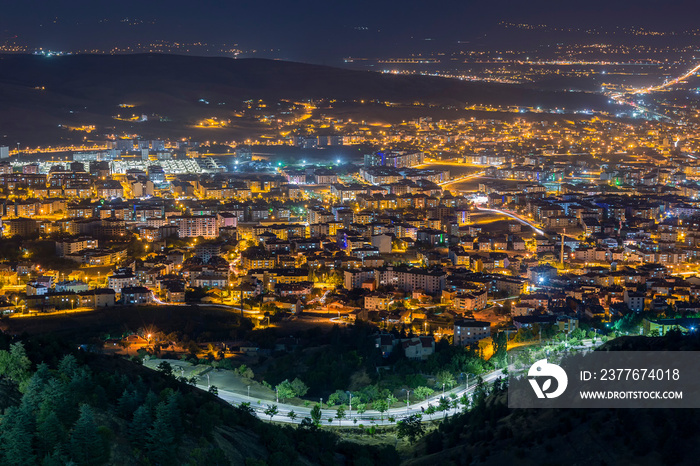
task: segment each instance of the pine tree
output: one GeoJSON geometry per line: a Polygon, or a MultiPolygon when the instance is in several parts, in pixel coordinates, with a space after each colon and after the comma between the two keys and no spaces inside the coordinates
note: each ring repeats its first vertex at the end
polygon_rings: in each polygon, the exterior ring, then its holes
{"type": "Polygon", "coordinates": [[[25,409],[14,407],[7,410],[1,425],[1,432],[0,438],[3,450],[3,458],[0,464],[11,466],[15,465],[20,466],[34,464],[36,459],[33,453],[32,444],[34,429],[34,421],[33,417],[29,411],[25,409]]]}
{"type": "Polygon", "coordinates": [[[120,415],[129,420],[139,405],[138,397],[135,391],[130,391],[127,389],[125,389],[122,395],[119,399],[117,404],[118,406],[118,411],[120,415]]]}
{"type": "Polygon", "coordinates": [[[65,428],[72,425],[78,418],[78,411],[77,406],[71,393],[69,392],[67,383],[57,378],[53,378],[48,381],[43,390],[43,399],[37,416],[37,420],[40,424],[51,412],[55,412],[65,428]]]}
{"type": "Polygon", "coordinates": [[[62,444],[66,439],[66,433],[55,411],[50,411],[49,413],[42,422],[38,424],[37,431],[39,447],[39,451],[41,455],[45,456],[49,455],[56,450],[56,447],[62,444]]]}
{"type": "Polygon", "coordinates": [[[68,354],[62,358],[58,366],[58,371],[61,375],[65,376],[69,379],[73,378],[77,372],[80,366],[79,365],[76,358],[72,354],[68,354]]]}
{"type": "Polygon", "coordinates": [[[41,463],[42,466],[62,466],[68,464],[76,464],[72,462],[68,453],[68,449],[70,445],[68,443],[64,443],[56,446],[51,454],[45,456],[41,463]]]}
{"type": "Polygon", "coordinates": [[[147,436],[152,423],[152,417],[149,408],[145,405],[141,405],[134,413],[133,419],[129,426],[128,437],[133,446],[139,449],[143,449],[146,444],[147,436]]]}
{"type": "Polygon", "coordinates": [[[176,392],[168,398],[168,406],[167,411],[168,421],[172,427],[177,441],[179,441],[184,432],[182,421],[181,407],[184,403],[182,395],[180,392],[176,392]]]}
{"type": "Polygon", "coordinates": [[[145,399],[144,404],[144,405],[148,407],[150,414],[154,417],[156,412],[156,408],[159,403],[159,399],[157,395],[151,391],[149,390],[145,399]]]}
{"type": "Polygon", "coordinates": [[[31,362],[27,356],[23,345],[20,341],[11,345],[9,351],[0,350],[0,375],[6,377],[14,382],[18,385],[20,392],[24,392],[29,382],[30,374],[31,362]]]}
{"type": "Polygon", "coordinates": [[[26,389],[22,398],[22,404],[23,404],[33,411],[37,410],[42,402],[44,389],[47,383],[52,377],[46,364],[43,363],[38,365],[37,370],[28,381],[26,389]]]}
{"type": "Polygon", "coordinates": [[[80,416],[74,427],[71,435],[70,450],[73,461],[79,465],[94,465],[103,464],[106,459],[106,447],[101,437],[99,436],[92,409],[89,405],[82,404],[80,408],[80,416]]]}
{"type": "Polygon", "coordinates": [[[109,397],[107,392],[101,384],[96,383],[90,397],[90,403],[95,406],[105,406],[112,403],[113,398],[109,397]]]}
{"type": "Polygon", "coordinates": [[[87,366],[82,366],[75,370],[68,386],[69,391],[73,397],[74,400],[84,400],[94,392],[95,386],[91,372],[87,366]]]}
{"type": "Polygon", "coordinates": [[[45,456],[42,461],[41,466],[63,466],[68,463],[67,459],[63,456],[57,451],[45,456]]]}
{"type": "Polygon", "coordinates": [[[171,423],[172,415],[171,411],[172,405],[167,402],[160,402],[156,409],[156,418],[147,436],[147,444],[148,456],[153,464],[159,464],[164,465],[176,463],[176,434],[171,423]]]}
{"type": "Polygon", "coordinates": [[[322,415],[322,411],[320,406],[321,405],[317,404],[311,409],[310,414],[313,425],[315,425],[317,428],[320,424],[322,415]]]}

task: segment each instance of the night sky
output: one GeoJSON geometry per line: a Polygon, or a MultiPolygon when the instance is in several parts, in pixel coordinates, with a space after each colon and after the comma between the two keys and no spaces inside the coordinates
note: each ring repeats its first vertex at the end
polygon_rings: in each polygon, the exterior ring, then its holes
{"type": "Polygon", "coordinates": [[[459,43],[475,43],[487,37],[496,41],[505,32],[497,26],[499,21],[525,22],[563,27],[591,27],[640,26],[658,30],[679,30],[699,27],[696,23],[700,8],[697,2],[686,0],[678,1],[644,0],[639,1],[597,0],[582,2],[567,2],[559,0],[509,1],[451,1],[447,0],[331,1],[308,0],[290,1],[182,1],[124,0],[107,2],[79,0],[50,1],[15,0],[4,3],[0,19],[0,40],[20,43],[33,48],[42,47],[57,50],[83,49],[92,46],[104,48],[150,42],[156,40],[236,44],[247,50],[267,50],[266,56],[316,62],[337,60],[344,56],[400,55],[425,49],[427,43],[433,50],[459,43]]]}

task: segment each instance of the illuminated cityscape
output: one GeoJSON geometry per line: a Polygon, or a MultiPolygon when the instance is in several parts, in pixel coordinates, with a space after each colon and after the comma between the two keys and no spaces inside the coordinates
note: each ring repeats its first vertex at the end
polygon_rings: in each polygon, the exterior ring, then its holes
{"type": "MultiPolygon", "coordinates": [[[[511,15],[481,5],[465,32],[440,7],[420,7],[424,18],[406,13],[406,25],[375,25],[398,10],[380,5],[371,21],[339,6],[301,16],[278,2],[266,20],[258,7],[174,5],[171,15],[127,1],[133,11],[30,15],[24,6],[9,10],[0,50],[0,464],[186,464],[190,465],[403,464],[696,464],[695,442],[682,452],[673,440],[696,438],[697,410],[618,405],[520,409],[519,386],[532,387],[537,398],[555,398],[566,390],[565,362],[603,353],[690,352],[698,350],[700,318],[700,59],[693,24],[658,21],[643,2],[639,24],[598,22],[572,6],[538,16],[515,6],[511,15]],[[534,373],[550,365],[565,375],[534,373]]],[[[653,382],[675,382],[673,368],[652,367],[653,382]]],[[[629,5],[612,1],[608,14],[623,18],[629,5]]],[[[580,371],[580,382],[593,382],[592,372],[580,371]]]]}

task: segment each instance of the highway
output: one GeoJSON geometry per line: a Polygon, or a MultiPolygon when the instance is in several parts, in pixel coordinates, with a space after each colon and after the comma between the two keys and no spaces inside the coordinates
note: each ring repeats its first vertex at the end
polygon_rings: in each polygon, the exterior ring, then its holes
{"type": "Polygon", "coordinates": [[[693,68],[684,74],[672,80],[666,82],[660,85],[650,87],[636,90],[631,93],[633,94],[645,94],[651,92],[658,91],[676,84],[690,77],[694,74],[700,70],[700,65],[698,65],[693,68]]]}
{"type": "MultiPolygon", "coordinates": [[[[477,209],[483,211],[488,211],[502,214],[510,217],[531,228],[541,235],[545,235],[545,232],[540,228],[536,224],[525,217],[516,213],[509,211],[498,209],[484,208],[476,206],[477,209]]],[[[573,240],[579,240],[578,236],[574,234],[568,234],[560,232],[557,232],[556,236],[558,237],[562,235],[573,240]]]]}
{"type": "Polygon", "coordinates": [[[476,206],[477,210],[488,212],[493,212],[505,215],[514,219],[521,223],[530,227],[537,233],[543,235],[546,233],[531,221],[517,214],[507,211],[498,209],[486,208],[476,206]]]}
{"type": "Polygon", "coordinates": [[[485,174],[485,170],[480,172],[465,175],[446,181],[439,183],[439,185],[444,187],[449,185],[458,183],[466,180],[483,176],[485,174]]]}
{"type": "MultiPolygon", "coordinates": [[[[428,416],[424,411],[429,405],[438,406],[442,391],[428,399],[417,403],[411,404],[407,407],[393,408],[382,414],[374,410],[368,410],[362,414],[352,411],[346,406],[346,418],[339,421],[336,417],[336,407],[322,409],[322,425],[328,425],[346,427],[352,427],[358,424],[392,425],[387,417],[392,417],[397,421],[404,417],[414,414],[421,414],[423,422],[438,419],[461,412],[461,407],[456,409],[452,408],[445,412],[437,412],[428,416]],[[333,422],[329,423],[328,418],[333,418],[333,422]]],[[[300,424],[305,417],[310,417],[310,412],[314,404],[313,402],[307,407],[274,402],[266,400],[262,401],[257,398],[224,390],[218,388],[218,396],[224,400],[235,406],[248,402],[257,416],[262,420],[295,424],[300,424]],[[272,405],[277,405],[278,413],[271,418],[263,412],[272,405]],[[288,415],[291,410],[298,415],[292,420],[288,415]]],[[[466,393],[470,400],[476,386],[473,382],[467,389],[463,386],[445,392],[446,398],[453,392],[460,398],[466,393]]],[[[502,370],[497,370],[483,377],[484,383],[488,384],[503,376],[502,370]]],[[[208,391],[208,385],[198,383],[197,387],[208,391]]],[[[476,380],[471,378],[470,382],[476,380]]]]}
{"type": "Polygon", "coordinates": [[[604,93],[619,104],[628,105],[641,112],[646,112],[661,119],[673,121],[673,118],[641,105],[634,101],[634,96],[637,96],[659,91],[677,84],[689,78],[700,71],[700,65],[697,65],[682,75],[658,85],[626,91],[607,93],[604,93]]]}

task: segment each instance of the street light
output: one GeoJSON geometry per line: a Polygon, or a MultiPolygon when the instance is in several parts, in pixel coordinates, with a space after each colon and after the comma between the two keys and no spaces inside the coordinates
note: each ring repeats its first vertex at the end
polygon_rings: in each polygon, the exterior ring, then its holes
{"type": "Polygon", "coordinates": [[[444,398],[445,392],[445,384],[443,381],[443,386],[442,395],[444,398]]]}
{"type": "Polygon", "coordinates": [[[248,385],[247,388],[248,393],[248,397],[250,397],[250,385],[248,385]]]}
{"type": "Polygon", "coordinates": [[[410,390],[404,389],[402,389],[406,391],[407,396],[406,400],[407,408],[407,416],[409,413],[409,398],[410,390]]]}

